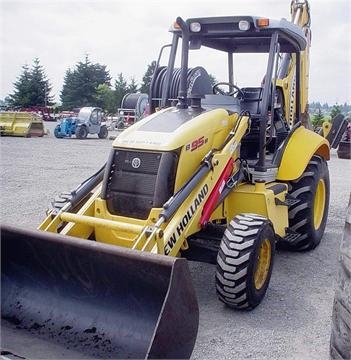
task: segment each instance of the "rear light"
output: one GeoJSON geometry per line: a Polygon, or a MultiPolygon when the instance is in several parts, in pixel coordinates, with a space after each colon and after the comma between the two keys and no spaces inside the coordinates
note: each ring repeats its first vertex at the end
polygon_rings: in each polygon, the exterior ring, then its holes
{"type": "Polygon", "coordinates": [[[174,22],[172,26],[172,29],[175,30],[180,30],[181,28],[179,24],[175,21],[174,22]]]}

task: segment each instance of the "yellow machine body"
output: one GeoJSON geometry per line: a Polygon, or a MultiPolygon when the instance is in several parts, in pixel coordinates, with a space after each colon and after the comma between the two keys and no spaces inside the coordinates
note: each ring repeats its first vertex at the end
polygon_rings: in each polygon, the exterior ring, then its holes
{"type": "MultiPolygon", "coordinates": [[[[155,253],[177,256],[188,247],[187,238],[201,230],[200,219],[206,202],[213,190],[228,161],[233,161],[233,174],[237,171],[235,161],[240,157],[240,143],[248,129],[249,121],[248,117],[239,117],[238,112],[230,115],[223,108],[201,113],[196,116],[190,115],[192,119],[175,129],[172,133],[157,131],[147,132],[148,124],[154,122],[170,113],[174,115],[180,110],[174,108],[168,108],[152,115],[127,129],[113,142],[113,150],[118,149],[128,150],[169,152],[179,149],[179,158],[174,183],[174,193],[180,190],[186,182],[195,172],[202,160],[211,150],[220,148],[232,129],[236,129],[234,135],[221,151],[215,151],[211,160],[211,170],[198,183],[170,219],[156,226],[163,208],[151,208],[147,218],[141,219],[111,214],[105,199],[101,198],[101,185],[77,213],[63,212],[54,217],[50,214],[40,226],[40,230],[54,232],[86,239],[93,238],[97,241],[155,253]]],[[[287,182],[299,178],[313,155],[319,155],[329,160],[329,149],[327,141],[322,137],[300,126],[292,135],[286,145],[275,181],[251,183],[242,183],[233,189],[228,196],[213,211],[207,222],[220,223],[228,223],[236,215],[242,213],[256,213],[270,219],[277,235],[284,238],[288,223],[288,208],[284,202],[288,191],[287,182]]]]}
{"type": "MultiPolygon", "coordinates": [[[[180,207],[174,217],[167,223],[162,224],[162,237],[156,236],[148,237],[145,232],[149,227],[154,226],[158,219],[162,209],[158,208],[151,209],[147,219],[138,219],[113,215],[108,210],[105,200],[99,198],[99,189],[76,214],[63,213],[56,217],[48,216],[38,228],[45,231],[57,232],[62,221],[68,224],[61,229],[59,233],[84,238],[89,238],[93,235],[96,240],[117,245],[164,254],[176,256],[181,248],[186,246],[186,237],[200,230],[199,220],[201,215],[200,205],[187,224],[187,229],[170,249],[171,239],[184,215],[200,195],[203,206],[228,161],[237,157],[241,137],[245,134],[248,126],[248,117],[241,120],[234,138],[220,153],[214,155],[212,160],[213,170],[194,189],[192,193],[180,207]]],[[[148,134],[141,130],[149,122],[157,120],[157,117],[162,117],[169,112],[178,113],[177,109],[172,108],[156,113],[134,125],[121,134],[113,143],[113,148],[120,149],[146,150],[169,151],[180,149],[178,164],[174,184],[174,193],[182,187],[195,171],[201,161],[211,149],[219,147],[223,143],[231,129],[238,120],[238,114],[229,115],[224,109],[213,110],[199,115],[175,130],[170,138],[169,133],[155,132],[148,134]]],[[[214,213],[220,215],[218,220],[226,218],[222,210],[218,210],[214,213]]]]}
{"type": "Polygon", "coordinates": [[[288,208],[284,203],[287,192],[287,188],[286,184],[276,183],[270,183],[268,186],[263,183],[256,183],[255,185],[249,184],[245,184],[239,185],[237,189],[229,195],[228,203],[231,205],[233,204],[237,204],[237,206],[228,206],[227,212],[229,218],[233,218],[236,215],[243,213],[253,213],[261,215],[271,220],[276,234],[282,237],[286,235],[285,231],[288,226],[288,208]],[[274,188],[276,187],[280,192],[275,193],[274,188]]]}
{"type": "Polygon", "coordinates": [[[42,137],[45,133],[44,126],[42,118],[38,115],[34,113],[30,112],[13,112],[8,111],[4,112],[0,112],[0,136],[7,136],[30,137],[35,136],[42,137]]]}
{"type": "Polygon", "coordinates": [[[326,160],[330,160],[330,150],[328,141],[323,137],[303,127],[299,127],[293,134],[288,142],[282,158],[282,161],[278,172],[277,179],[283,181],[291,181],[299,178],[302,174],[313,155],[318,155],[326,160]]]}

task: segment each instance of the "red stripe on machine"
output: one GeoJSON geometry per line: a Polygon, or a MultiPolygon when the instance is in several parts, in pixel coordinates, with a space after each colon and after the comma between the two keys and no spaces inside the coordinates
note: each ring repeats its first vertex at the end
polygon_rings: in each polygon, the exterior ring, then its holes
{"type": "Polygon", "coordinates": [[[214,210],[218,200],[224,188],[227,181],[232,173],[234,166],[234,162],[232,158],[230,158],[216,184],[208,198],[204,206],[200,220],[201,227],[204,227],[207,223],[211,215],[214,210]]]}

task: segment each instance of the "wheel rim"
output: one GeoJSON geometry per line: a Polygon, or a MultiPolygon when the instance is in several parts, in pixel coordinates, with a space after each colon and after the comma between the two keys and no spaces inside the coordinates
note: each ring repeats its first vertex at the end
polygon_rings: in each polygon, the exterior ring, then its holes
{"type": "Polygon", "coordinates": [[[257,260],[257,265],[254,277],[255,288],[258,290],[262,288],[266,281],[270,267],[271,259],[271,245],[269,239],[265,239],[261,244],[258,255],[257,260]]]}
{"type": "Polygon", "coordinates": [[[314,201],[314,228],[317,230],[320,226],[322,222],[324,214],[326,196],[325,183],[323,179],[320,179],[317,185],[314,201]]]}

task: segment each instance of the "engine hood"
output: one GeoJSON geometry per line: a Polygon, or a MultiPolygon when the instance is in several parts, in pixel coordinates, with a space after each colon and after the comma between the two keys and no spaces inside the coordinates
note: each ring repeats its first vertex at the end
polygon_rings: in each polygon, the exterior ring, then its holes
{"type": "Polygon", "coordinates": [[[179,109],[171,107],[155,113],[136,123],[121,133],[114,141],[113,147],[117,147],[150,150],[168,151],[180,148],[185,144],[190,142],[198,136],[214,134],[227,128],[232,125],[229,120],[229,116],[227,111],[223,109],[216,109],[211,111],[186,109],[179,109]]]}

